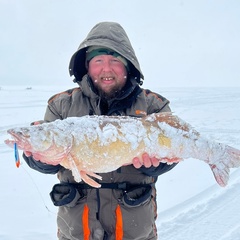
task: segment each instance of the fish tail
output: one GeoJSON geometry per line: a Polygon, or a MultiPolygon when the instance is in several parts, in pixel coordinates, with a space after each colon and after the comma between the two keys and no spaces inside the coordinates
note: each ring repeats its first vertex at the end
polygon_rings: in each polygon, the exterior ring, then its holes
{"type": "Polygon", "coordinates": [[[240,150],[229,146],[226,146],[226,153],[228,160],[229,164],[227,165],[231,168],[236,168],[240,167],[240,150]]]}
{"type": "Polygon", "coordinates": [[[230,168],[236,168],[240,167],[240,150],[233,148],[229,146],[226,146],[223,156],[223,159],[221,159],[215,164],[209,164],[212,171],[216,180],[220,186],[224,187],[227,185],[229,178],[230,168]]]}

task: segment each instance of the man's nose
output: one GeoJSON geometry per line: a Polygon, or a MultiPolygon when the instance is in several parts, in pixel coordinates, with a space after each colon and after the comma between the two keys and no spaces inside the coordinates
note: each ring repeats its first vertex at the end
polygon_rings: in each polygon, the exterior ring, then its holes
{"type": "Polygon", "coordinates": [[[109,61],[105,61],[103,64],[103,71],[111,71],[112,68],[110,62],[109,61]]]}

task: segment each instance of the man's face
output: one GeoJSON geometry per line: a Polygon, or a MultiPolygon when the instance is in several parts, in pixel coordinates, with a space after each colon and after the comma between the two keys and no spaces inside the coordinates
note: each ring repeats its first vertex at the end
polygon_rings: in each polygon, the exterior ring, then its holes
{"type": "Polygon", "coordinates": [[[114,98],[124,86],[127,80],[127,72],[125,67],[123,63],[117,58],[111,55],[100,55],[91,59],[89,63],[88,73],[91,78],[93,82],[93,84],[97,90],[100,96],[105,97],[103,98],[109,99],[114,98]]]}

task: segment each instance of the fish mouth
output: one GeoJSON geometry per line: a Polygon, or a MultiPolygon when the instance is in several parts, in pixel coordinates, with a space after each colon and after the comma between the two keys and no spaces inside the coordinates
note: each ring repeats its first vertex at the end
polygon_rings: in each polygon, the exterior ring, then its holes
{"type": "Polygon", "coordinates": [[[11,139],[8,139],[4,141],[7,145],[13,148],[15,143],[16,144],[17,144],[19,149],[26,149],[27,144],[28,146],[27,138],[29,138],[29,136],[24,135],[21,131],[17,131],[17,133],[14,129],[11,129],[7,130],[7,133],[11,135],[11,139]]]}

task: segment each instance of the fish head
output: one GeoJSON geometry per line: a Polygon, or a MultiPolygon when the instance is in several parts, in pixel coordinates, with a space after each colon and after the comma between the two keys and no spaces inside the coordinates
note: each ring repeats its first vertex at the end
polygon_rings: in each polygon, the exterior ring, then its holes
{"type": "Polygon", "coordinates": [[[13,148],[15,143],[16,144],[17,144],[19,149],[26,151],[31,151],[32,149],[30,142],[30,136],[28,128],[17,128],[13,129],[10,129],[6,132],[11,135],[11,139],[8,139],[4,141],[8,146],[13,148]]]}
{"type": "Polygon", "coordinates": [[[24,151],[34,152],[38,152],[45,151],[51,147],[52,142],[44,129],[41,125],[37,126],[23,127],[17,128],[13,128],[8,130],[7,133],[11,135],[11,139],[9,139],[5,140],[5,142],[8,146],[13,147],[15,143],[16,145],[17,143],[18,148],[24,151]]]}
{"type": "Polygon", "coordinates": [[[71,149],[72,143],[72,136],[65,134],[65,131],[57,128],[54,129],[52,125],[45,123],[47,124],[36,125],[28,127],[14,128],[7,131],[11,136],[11,138],[4,141],[9,146],[13,148],[16,143],[20,150],[31,152],[34,156],[38,160],[45,163],[55,165],[61,162],[67,155],[71,149]]]}

